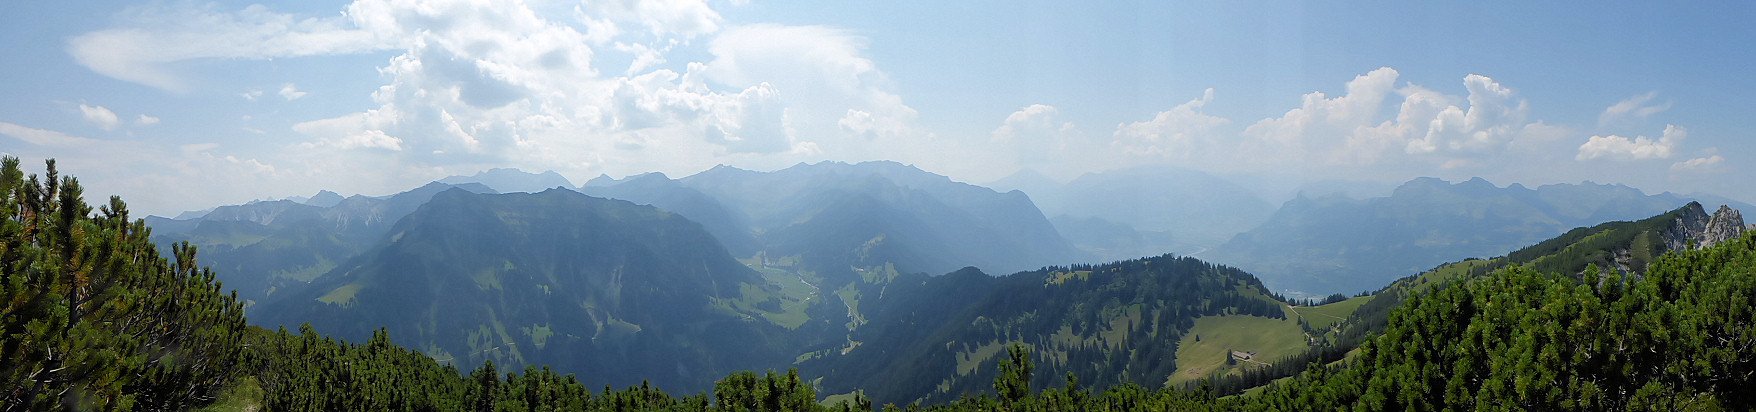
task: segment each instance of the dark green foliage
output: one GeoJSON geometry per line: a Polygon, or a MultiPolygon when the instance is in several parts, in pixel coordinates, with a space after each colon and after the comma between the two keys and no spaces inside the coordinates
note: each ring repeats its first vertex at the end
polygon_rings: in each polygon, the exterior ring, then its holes
{"type": "MultiPolygon", "coordinates": [[[[1033,368],[1028,349],[1019,344],[1014,343],[1007,346],[1007,358],[999,362],[999,374],[994,380],[994,388],[1002,404],[1009,409],[1030,394],[1029,385],[1033,368]]],[[[1069,378],[1073,380],[1073,375],[1069,373],[1069,378]]]]}
{"type": "Polygon", "coordinates": [[[832,354],[800,364],[803,371],[823,377],[825,392],[844,393],[860,388],[881,403],[949,402],[963,395],[987,392],[995,378],[996,365],[1010,356],[1003,352],[976,365],[973,372],[959,376],[960,355],[986,345],[1024,344],[1038,365],[1030,386],[1048,387],[1070,372],[1100,389],[1131,382],[1159,387],[1176,368],[1177,343],[1198,317],[1231,313],[1284,319],[1284,304],[1265,291],[1255,278],[1239,270],[1185,257],[1168,255],[1099,265],[1074,265],[994,277],[971,268],[937,277],[905,275],[861,294],[878,297],[860,302],[870,323],[854,331],[851,338],[864,343],[846,354],[832,354]],[[1050,339],[1065,328],[1080,340],[1076,342],[1050,339]]]}
{"type": "Polygon", "coordinates": [[[1756,406],[1756,394],[1750,393],[1756,368],[1756,286],[1756,237],[1747,237],[1703,251],[1664,255],[1650,267],[1643,281],[1627,282],[1613,273],[1602,286],[1578,282],[1572,275],[1544,274],[1514,266],[1473,282],[1453,284],[1408,300],[1390,315],[1385,333],[1363,344],[1358,358],[1336,372],[1315,368],[1251,401],[1253,406],[1286,410],[1327,409],[1352,404],[1356,410],[1516,409],[1521,410],[1742,410],[1756,406]]]}
{"type": "Polygon", "coordinates": [[[1629,266],[1636,272],[1643,271],[1652,259],[1666,252],[1662,233],[1687,211],[1704,214],[1699,203],[1691,203],[1682,208],[1650,218],[1633,222],[1608,222],[1588,228],[1577,228],[1559,237],[1508,254],[1506,258],[1511,264],[1527,265],[1538,272],[1575,274],[1583,272],[1590,265],[1613,270],[1618,266],[1614,255],[1619,251],[1626,251],[1631,259],[1629,266]]]}
{"type": "Polygon", "coordinates": [[[33,174],[26,179],[16,158],[5,157],[0,167],[0,273],[4,284],[0,294],[0,410],[155,410],[178,409],[210,400],[215,391],[232,380],[244,321],[241,304],[231,295],[222,295],[211,271],[196,268],[194,247],[175,245],[174,262],[163,258],[148,238],[150,231],[140,219],[131,221],[125,203],[114,197],[94,215],[76,178],[58,176],[52,159],[43,178],[33,174]]]}

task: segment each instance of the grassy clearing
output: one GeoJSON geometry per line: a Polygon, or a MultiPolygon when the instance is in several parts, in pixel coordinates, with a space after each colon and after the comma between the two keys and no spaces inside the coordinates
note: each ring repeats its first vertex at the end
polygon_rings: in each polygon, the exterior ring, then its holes
{"type": "Polygon", "coordinates": [[[961,352],[957,354],[957,376],[965,376],[974,373],[982,362],[993,357],[1005,348],[1004,343],[997,341],[991,341],[975,348],[972,352],[961,352]]]}
{"type": "Polygon", "coordinates": [[[358,283],[352,283],[338,288],[317,299],[321,302],[346,307],[351,305],[357,292],[364,286],[358,283]]]}
{"type": "Polygon", "coordinates": [[[1335,324],[1345,320],[1360,306],[1370,300],[1371,296],[1350,298],[1343,301],[1320,306],[1296,307],[1292,309],[1315,330],[1326,330],[1335,324]]]}
{"type": "Polygon", "coordinates": [[[853,404],[856,394],[863,397],[863,391],[857,390],[856,391],[840,394],[835,394],[829,395],[819,404],[829,407],[837,407],[841,402],[846,402],[851,405],[853,404]]]}
{"type": "Polygon", "coordinates": [[[1465,278],[1475,267],[1490,264],[1491,260],[1472,260],[1447,264],[1421,274],[1407,284],[1407,292],[1417,292],[1424,291],[1428,288],[1453,280],[1465,278]]]}
{"type": "Polygon", "coordinates": [[[1243,315],[1229,315],[1202,317],[1195,320],[1195,325],[1181,339],[1177,353],[1177,371],[1171,374],[1165,384],[1173,388],[1206,377],[1235,373],[1242,367],[1250,367],[1254,363],[1242,362],[1235,366],[1225,365],[1231,350],[1256,351],[1255,359],[1262,362],[1271,362],[1306,350],[1308,345],[1304,332],[1296,322],[1297,314],[1287,309],[1288,319],[1275,319],[1243,315]]]}
{"type": "Polygon", "coordinates": [[[759,253],[755,257],[737,259],[742,263],[759,273],[772,289],[764,290],[764,288],[747,285],[741,288],[741,296],[735,301],[721,302],[728,310],[742,314],[749,313],[759,313],[767,321],[792,330],[802,325],[810,319],[806,312],[810,304],[816,300],[820,291],[812,282],[810,275],[794,271],[790,264],[784,265],[775,264],[775,259],[770,259],[759,253]],[[770,299],[779,299],[780,312],[759,308],[758,304],[770,299]]]}
{"type": "Polygon", "coordinates": [[[850,284],[834,292],[844,303],[847,308],[850,320],[846,325],[850,332],[859,326],[865,324],[866,320],[859,310],[859,292],[855,289],[855,285],[850,284]]]}
{"type": "Polygon", "coordinates": [[[1076,279],[1082,281],[1087,280],[1092,272],[1088,270],[1081,270],[1083,271],[1062,272],[1058,271],[1050,274],[1050,277],[1046,280],[1046,284],[1050,284],[1059,285],[1070,279],[1076,279]]]}

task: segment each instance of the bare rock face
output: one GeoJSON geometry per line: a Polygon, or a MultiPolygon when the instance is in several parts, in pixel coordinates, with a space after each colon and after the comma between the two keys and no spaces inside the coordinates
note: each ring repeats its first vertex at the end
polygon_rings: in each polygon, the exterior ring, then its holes
{"type": "Polygon", "coordinates": [[[1706,214],[1704,208],[1693,202],[1685,207],[1675,221],[1662,233],[1667,252],[1685,250],[1691,245],[1696,249],[1703,249],[1725,241],[1736,239],[1752,227],[1746,225],[1739,211],[1723,205],[1711,216],[1706,214]]]}
{"type": "Polygon", "coordinates": [[[1708,222],[1712,217],[1706,214],[1703,207],[1699,203],[1691,202],[1683,208],[1679,216],[1662,234],[1667,251],[1676,251],[1687,250],[1691,244],[1700,245],[1705,238],[1704,233],[1708,222]]]}
{"type": "Polygon", "coordinates": [[[1722,205],[1707,222],[1703,230],[1702,237],[1697,243],[1700,248],[1706,248],[1725,241],[1734,240],[1741,236],[1747,228],[1739,211],[1722,205]]]}

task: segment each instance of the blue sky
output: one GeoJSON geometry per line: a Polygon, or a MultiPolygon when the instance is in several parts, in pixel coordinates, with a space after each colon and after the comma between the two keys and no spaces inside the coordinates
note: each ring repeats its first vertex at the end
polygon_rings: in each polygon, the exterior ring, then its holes
{"type": "Polygon", "coordinates": [[[1751,104],[1755,6],[1739,3],[1646,4],[1300,2],[739,2],[451,1],[360,0],[356,1],[95,3],[5,2],[0,10],[0,151],[35,163],[52,156],[96,194],[121,194],[140,211],[163,214],[261,198],[308,195],[320,189],[377,195],[491,167],[555,170],[574,180],[657,171],[680,177],[720,164],[763,170],[816,161],[897,160],[973,183],[992,181],[1027,166],[1059,179],[1126,166],[1171,165],[1285,183],[1334,179],[1398,182],[1425,175],[1455,180],[1481,175],[1497,183],[1621,182],[1651,192],[1714,193],[1752,202],[1756,188],[1741,182],[1756,146],[1745,137],[1751,104]]]}

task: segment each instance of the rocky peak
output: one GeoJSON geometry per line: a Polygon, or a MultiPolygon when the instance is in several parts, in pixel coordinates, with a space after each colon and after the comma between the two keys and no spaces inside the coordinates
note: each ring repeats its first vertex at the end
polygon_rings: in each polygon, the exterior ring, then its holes
{"type": "Polygon", "coordinates": [[[1721,242],[1733,240],[1741,236],[1746,228],[1745,224],[1740,212],[1722,204],[1705,225],[1703,232],[1703,238],[1697,242],[1700,248],[1710,247],[1721,242]]]}
{"type": "Polygon", "coordinates": [[[1666,250],[1672,251],[1683,250],[1693,244],[1697,249],[1709,247],[1721,242],[1737,238],[1748,229],[1739,211],[1723,205],[1712,215],[1708,215],[1699,203],[1692,202],[1681,210],[1675,221],[1662,233],[1666,246],[1666,250]]]}

